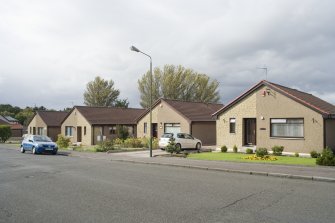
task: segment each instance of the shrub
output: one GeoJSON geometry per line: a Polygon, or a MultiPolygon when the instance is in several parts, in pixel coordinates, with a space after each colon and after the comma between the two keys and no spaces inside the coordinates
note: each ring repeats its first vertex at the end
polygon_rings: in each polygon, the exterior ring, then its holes
{"type": "Polygon", "coordinates": [[[266,148],[257,148],[256,151],[256,156],[259,157],[263,157],[269,154],[268,153],[268,152],[266,148]]]}
{"type": "Polygon", "coordinates": [[[300,156],[298,152],[297,151],[294,155],[295,157],[299,157],[300,156]]]}
{"type": "Polygon", "coordinates": [[[61,134],[59,134],[56,142],[59,148],[68,148],[70,143],[70,138],[65,137],[61,134]]]}
{"type": "Polygon", "coordinates": [[[247,148],[246,150],[246,154],[253,154],[253,150],[251,148],[247,148]]]}
{"type": "Polygon", "coordinates": [[[0,141],[4,143],[10,138],[12,134],[10,126],[6,125],[0,125],[0,141]]]}
{"type": "Polygon", "coordinates": [[[228,149],[227,146],[223,145],[221,148],[221,152],[225,153],[225,151],[226,153],[228,149]]]}
{"type": "Polygon", "coordinates": [[[175,140],[174,138],[170,138],[172,139],[170,140],[168,145],[166,147],[166,152],[170,153],[171,155],[171,157],[173,153],[176,152],[176,147],[175,140]]]}
{"type": "Polygon", "coordinates": [[[114,144],[112,140],[105,140],[107,141],[103,141],[99,143],[96,147],[96,151],[99,152],[106,152],[110,150],[114,150],[115,148],[114,149],[114,144]]]}
{"type": "Polygon", "coordinates": [[[317,158],[321,156],[321,154],[314,150],[310,152],[310,156],[313,158],[317,158]]]}
{"type": "Polygon", "coordinates": [[[141,148],[142,146],[142,140],[137,138],[127,138],[124,142],[124,146],[128,148],[141,148]]]}
{"type": "MultiPolygon", "coordinates": [[[[158,149],[159,145],[159,143],[158,145],[159,141],[158,138],[153,137],[152,142],[152,149],[158,149]]],[[[149,143],[150,143],[148,138],[144,137],[140,140],[142,141],[142,146],[148,148],[149,148],[149,143]]]]}
{"type": "Polygon", "coordinates": [[[273,155],[277,156],[281,156],[284,149],[284,146],[274,146],[272,147],[273,155]]]}
{"type": "Polygon", "coordinates": [[[159,139],[154,137],[153,140],[152,145],[152,149],[158,149],[159,147],[159,139]]]}
{"type": "Polygon", "coordinates": [[[126,140],[127,139],[129,135],[128,128],[126,126],[118,125],[116,127],[116,131],[117,137],[123,140],[126,140]]]}
{"type": "Polygon", "coordinates": [[[236,145],[234,145],[233,150],[234,153],[237,153],[238,151],[238,149],[236,145]]]}
{"type": "Polygon", "coordinates": [[[335,157],[333,151],[328,147],[326,147],[321,154],[321,156],[316,159],[316,164],[319,165],[331,166],[335,166],[335,157]]]}

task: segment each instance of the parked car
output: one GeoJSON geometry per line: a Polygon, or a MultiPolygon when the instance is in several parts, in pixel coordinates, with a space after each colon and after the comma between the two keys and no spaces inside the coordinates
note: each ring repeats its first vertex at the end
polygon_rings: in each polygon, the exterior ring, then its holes
{"type": "Polygon", "coordinates": [[[164,150],[165,148],[169,143],[172,138],[176,139],[175,140],[176,147],[178,147],[181,149],[195,149],[200,150],[201,148],[202,143],[200,139],[195,138],[191,135],[186,133],[164,133],[161,137],[159,141],[159,147],[164,150]]]}
{"type": "Polygon", "coordinates": [[[28,136],[24,138],[21,144],[20,149],[21,153],[25,153],[25,151],[32,151],[33,154],[50,153],[55,154],[53,155],[57,154],[58,150],[58,147],[56,143],[52,142],[52,141],[49,137],[41,135],[28,135],[28,136]]]}

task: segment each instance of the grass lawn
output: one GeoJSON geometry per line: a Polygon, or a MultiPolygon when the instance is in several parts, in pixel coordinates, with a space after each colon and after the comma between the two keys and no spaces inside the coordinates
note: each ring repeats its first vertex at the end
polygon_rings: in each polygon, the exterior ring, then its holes
{"type": "Polygon", "coordinates": [[[245,157],[255,155],[253,154],[231,153],[211,152],[207,152],[209,153],[197,153],[189,154],[187,158],[193,159],[204,160],[226,161],[239,162],[261,163],[273,164],[290,165],[299,165],[312,166],[316,166],[316,159],[310,158],[297,157],[281,156],[277,156],[275,157],[279,160],[271,161],[256,160],[252,160],[242,159],[245,157]]]}

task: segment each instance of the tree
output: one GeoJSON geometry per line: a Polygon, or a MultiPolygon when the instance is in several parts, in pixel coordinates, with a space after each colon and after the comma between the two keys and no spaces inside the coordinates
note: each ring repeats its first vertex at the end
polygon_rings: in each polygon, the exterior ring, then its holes
{"type": "Polygon", "coordinates": [[[17,114],[16,114],[15,118],[19,121],[19,123],[23,125],[27,125],[30,120],[34,115],[34,109],[30,107],[27,107],[21,111],[17,114]]]}
{"type": "Polygon", "coordinates": [[[89,106],[113,106],[120,93],[120,91],[119,90],[114,88],[114,83],[111,79],[110,81],[102,79],[102,78],[98,76],[96,77],[95,77],[94,81],[89,82],[87,85],[86,91],[84,93],[84,103],[89,106]]]}
{"type": "MultiPolygon", "coordinates": [[[[219,102],[220,99],[218,90],[219,82],[216,80],[211,80],[206,74],[202,74],[198,73],[191,69],[187,69],[180,65],[179,66],[169,65],[165,65],[163,69],[157,68],[154,69],[152,84],[153,84],[152,90],[153,102],[160,98],[172,99],[176,99],[180,100],[187,101],[214,103],[219,102]]],[[[140,93],[141,102],[140,103],[143,108],[148,108],[150,104],[150,73],[148,72],[142,76],[142,77],[138,82],[138,86],[140,93]]]]}
{"type": "Polygon", "coordinates": [[[13,117],[22,110],[20,109],[22,108],[16,107],[18,106],[13,106],[9,104],[0,104],[0,115],[9,116],[13,116],[13,117]]]}
{"type": "Polygon", "coordinates": [[[128,108],[129,104],[129,103],[128,99],[117,99],[114,104],[115,107],[128,108]]]}
{"type": "Polygon", "coordinates": [[[0,125],[0,141],[4,143],[8,140],[11,136],[12,135],[10,126],[6,125],[0,125]]]}

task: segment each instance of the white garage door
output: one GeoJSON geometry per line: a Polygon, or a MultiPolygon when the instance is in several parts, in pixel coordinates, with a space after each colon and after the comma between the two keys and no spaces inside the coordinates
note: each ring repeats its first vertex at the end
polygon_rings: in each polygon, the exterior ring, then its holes
{"type": "Polygon", "coordinates": [[[174,135],[175,137],[176,135],[176,134],[181,132],[180,123],[165,123],[164,128],[164,133],[173,133],[174,135]]]}

